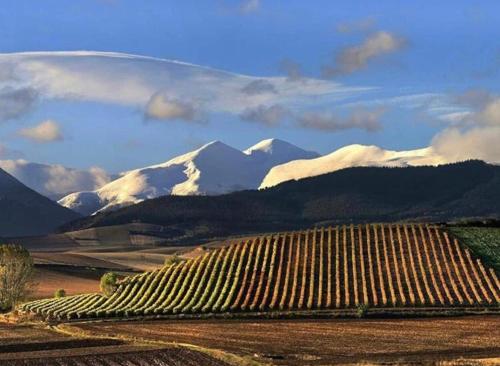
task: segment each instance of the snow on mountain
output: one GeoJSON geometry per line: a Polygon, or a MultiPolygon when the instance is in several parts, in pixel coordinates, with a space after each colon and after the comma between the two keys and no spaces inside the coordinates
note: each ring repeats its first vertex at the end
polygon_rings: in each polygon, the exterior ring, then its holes
{"type": "Polygon", "coordinates": [[[264,188],[274,186],[284,181],[293,180],[329,173],[344,168],[360,166],[389,166],[394,167],[428,165],[436,165],[448,162],[447,160],[435,153],[432,147],[407,151],[397,151],[385,150],[379,147],[362,145],[355,144],[343,147],[327,155],[312,159],[305,159],[297,160],[273,167],[264,178],[259,188],[264,188]]]}
{"type": "Polygon", "coordinates": [[[52,199],[57,200],[71,192],[96,189],[107,183],[111,180],[110,176],[101,168],[94,167],[87,170],[79,170],[65,167],[61,165],[52,165],[35,163],[20,159],[21,160],[0,160],[0,167],[25,185],[43,195],[52,199]]]}
{"type": "Polygon", "coordinates": [[[271,167],[296,159],[317,157],[318,154],[303,150],[286,142],[275,139],[261,141],[243,152],[218,141],[212,142],[196,150],[172,159],[164,163],[126,172],[119,178],[94,191],[76,192],[61,199],[59,203],[64,206],[86,215],[117,208],[164,195],[213,195],[226,193],[239,190],[258,188],[264,177],[271,167]]]}

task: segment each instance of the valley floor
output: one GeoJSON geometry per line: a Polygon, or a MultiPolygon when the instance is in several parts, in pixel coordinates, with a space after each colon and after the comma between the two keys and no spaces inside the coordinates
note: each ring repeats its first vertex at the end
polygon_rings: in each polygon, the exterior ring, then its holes
{"type": "Polygon", "coordinates": [[[500,363],[500,316],[467,316],[469,317],[377,320],[373,319],[347,320],[269,320],[253,321],[231,320],[198,320],[123,322],[95,322],[60,325],[54,328],[42,325],[17,325],[0,322],[0,365],[6,365],[161,365],[212,365],[216,366],[233,365],[289,365],[294,366],[348,364],[364,364],[419,365],[438,364],[443,366],[458,365],[492,365],[500,363]]]}
{"type": "Polygon", "coordinates": [[[500,362],[500,316],[473,316],[475,317],[374,320],[274,320],[256,321],[224,320],[192,321],[186,320],[170,321],[118,322],[86,323],[64,326],[89,334],[111,335],[140,339],[191,344],[202,347],[217,349],[277,365],[323,365],[367,362],[372,363],[381,362],[427,364],[432,362],[465,359],[498,358],[490,362],[500,362]]]}
{"type": "Polygon", "coordinates": [[[173,345],[156,345],[124,340],[100,338],[97,334],[91,337],[73,336],[35,325],[17,325],[0,322],[0,365],[11,366],[58,366],[75,365],[82,366],[115,365],[119,366],[124,365],[130,366],[141,365],[177,365],[230,366],[230,365],[203,352],[173,345]]]}

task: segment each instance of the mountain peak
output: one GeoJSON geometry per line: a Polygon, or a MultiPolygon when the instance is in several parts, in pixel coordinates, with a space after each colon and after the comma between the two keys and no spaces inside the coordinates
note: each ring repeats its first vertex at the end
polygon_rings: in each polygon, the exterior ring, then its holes
{"type": "Polygon", "coordinates": [[[96,191],[86,192],[77,192],[67,196],[59,201],[60,204],[86,215],[104,210],[113,209],[147,199],[169,194],[182,195],[206,195],[221,194],[239,190],[258,188],[264,177],[273,166],[281,164],[298,159],[307,159],[317,157],[316,153],[305,151],[287,142],[277,139],[266,139],[244,151],[238,150],[218,140],[212,141],[195,150],[176,157],[166,162],[159,164],[137,169],[123,173],[119,178],[103,186],[96,191]]]}
{"type": "Polygon", "coordinates": [[[305,153],[312,157],[316,157],[319,155],[316,153],[307,151],[300,148],[290,143],[280,139],[274,138],[271,138],[263,140],[243,151],[246,155],[252,155],[256,153],[262,154],[263,153],[271,155],[280,154],[296,154],[298,153],[302,155],[305,153]]]}

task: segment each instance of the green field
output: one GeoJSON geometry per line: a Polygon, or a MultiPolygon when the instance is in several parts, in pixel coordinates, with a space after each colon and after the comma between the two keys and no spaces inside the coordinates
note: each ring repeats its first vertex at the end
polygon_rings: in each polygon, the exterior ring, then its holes
{"type": "Polygon", "coordinates": [[[482,260],[487,266],[492,267],[497,271],[500,271],[500,228],[472,227],[451,227],[447,229],[458,238],[461,243],[469,247],[474,254],[482,259],[482,260]]]}

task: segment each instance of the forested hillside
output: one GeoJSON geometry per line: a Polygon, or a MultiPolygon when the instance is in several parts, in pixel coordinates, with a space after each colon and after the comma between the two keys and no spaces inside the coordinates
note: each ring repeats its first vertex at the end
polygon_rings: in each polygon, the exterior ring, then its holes
{"type": "Polygon", "coordinates": [[[383,168],[351,168],[320,176],[296,181],[286,182],[275,187],[259,191],[244,191],[218,196],[167,196],[147,201],[106,214],[100,214],[77,221],[63,227],[62,231],[76,230],[85,228],[139,222],[161,225],[170,230],[175,229],[179,233],[176,238],[189,240],[248,233],[296,229],[321,224],[360,222],[385,222],[407,220],[432,222],[475,217],[500,217],[500,167],[477,161],[466,162],[435,167],[383,168]]]}

